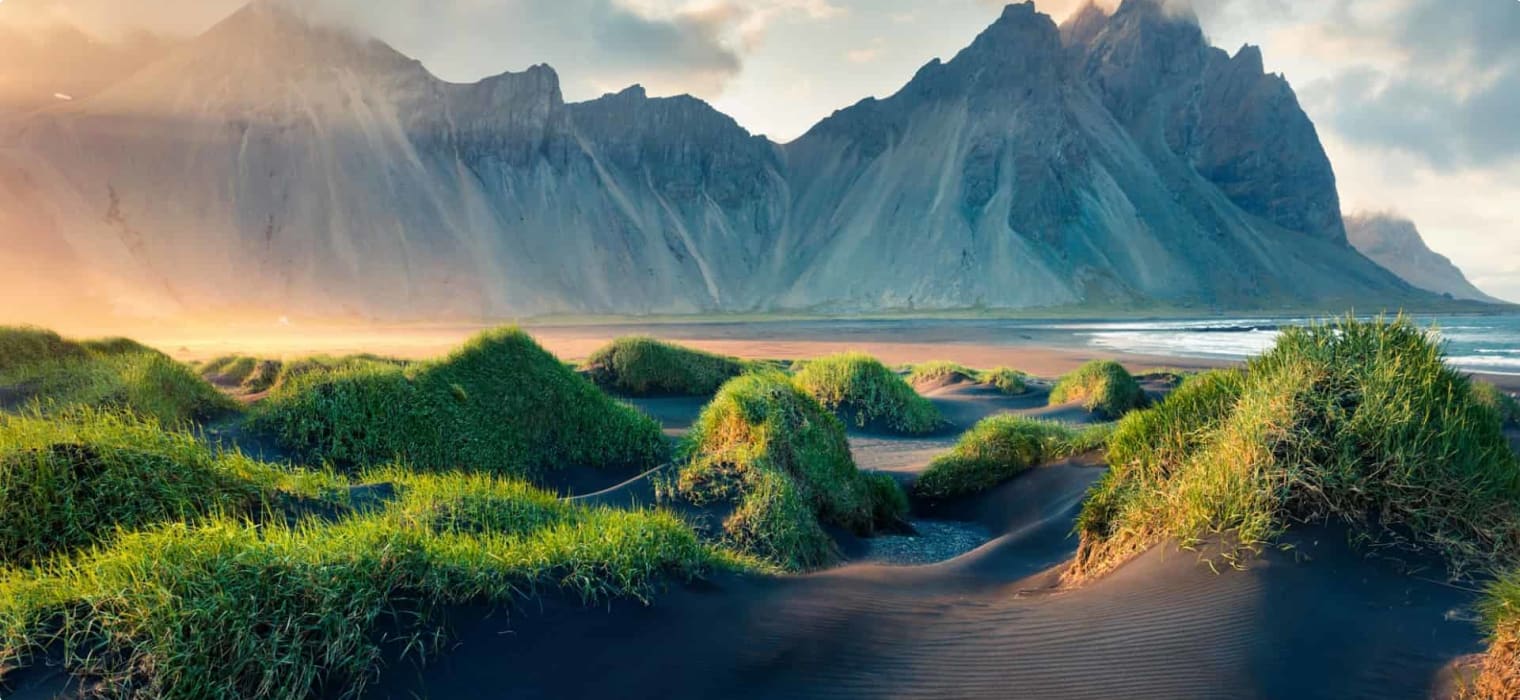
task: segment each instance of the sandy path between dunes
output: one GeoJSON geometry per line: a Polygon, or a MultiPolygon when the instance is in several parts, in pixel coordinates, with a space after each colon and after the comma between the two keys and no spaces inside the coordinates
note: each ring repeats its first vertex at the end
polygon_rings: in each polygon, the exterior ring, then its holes
{"type": "MultiPolygon", "coordinates": [[[[675,587],[646,606],[626,601],[587,611],[576,601],[538,601],[512,616],[470,608],[451,618],[456,641],[442,657],[422,668],[399,664],[386,669],[371,697],[416,698],[1428,698],[1447,663],[1482,649],[1481,632],[1467,620],[1473,593],[1402,573],[1387,562],[1370,560],[1347,546],[1345,533],[1323,528],[1296,531],[1291,552],[1271,551],[1241,570],[1217,571],[1174,545],[1160,546],[1100,580],[1077,589],[1055,589],[1056,571],[1076,551],[1072,528],[1084,497],[1104,469],[1090,456],[1032,470],[985,494],[920,512],[916,515],[975,524],[994,536],[972,552],[924,567],[853,564],[810,575],[767,578],[729,576],[675,587]]],[[[859,465],[911,477],[953,442],[955,435],[910,439],[854,433],[850,441],[859,465]]],[[[1009,398],[963,383],[927,393],[958,428],[995,413],[1048,414],[1043,394],[1009,398]]],[[[701,401],[656,399],[656,413],[672,434],[687,429],[701,401]]],[[[587,498],[609,506],[648,500],[651,492],[635,482],[587,498]]],[[[1068,407],[1060,419],[1090,420],[1068,407]]]]}

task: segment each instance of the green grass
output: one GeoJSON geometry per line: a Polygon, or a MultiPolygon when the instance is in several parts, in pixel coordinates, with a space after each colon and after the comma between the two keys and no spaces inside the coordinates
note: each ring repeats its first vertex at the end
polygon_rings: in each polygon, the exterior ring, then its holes
{"type": "Polygon", "coordinates": [[[952,451],[933,460],[914,486],[914,495],[927,500],[943,500],[982,492],[1004,482],[1026,470],[1044,463],[1100,449],[1111,430],[1107,425],[1079,429],[1055,422],[1035,420],[1013,415],[999,415],[983,420],[962,436],[952,451]]]}
{"type": "Polygon", "coordinates": [[[55,332],[31,327],[0,327],[0,377],[27,365],[43,362],[57,362],[67,360],[88,360],[91,354],[84,346],[64,339],[55,332]]]}
{"type": "Polygon", "coordinates": [[[734,510],[724,523],[726,544],[789,570],[809,570],[835,560],[835,548],[823,525],[835,525],[865,536],[896,522],[907,510],[906,496],[888,475],[863,475],[854,464],[842,423],[780,372],[768,372],[743,376],[729,382],[702,413],[681,449],[687,462],[676,478],[675,495],[698,505],[733,504],[734,510]]]}
{"type": "Polygon", "coordinates": [[[1483,381],[1475,380],[1473,384],[1474,398],[1498,413],[1506,425],[1514,425],[1520,422],[1520,403],[1515,396],[1506,393],[1490,383],[1483,381]]]}
{"type": "Polygon", "coordinates": [[[1007,395],[1021,395],[1028,392],[1028,374],[1006,367],[999,367],[984,373],[983,381],[995,387],[1007,395]]]}
{"type": "Polygon", "coordinates": [[[914,386],[949,381],[967,381],[975,383],[991,385],[1006,395],[1021,395],[1028,391],[1028,375],[1004,366],[986,371],[976,370],[957,363],[942,361],[935,361],[907,367],[907,382],[914,386]]]}
{"type": "Polygon", "coordinates": [[[132,530],[157,523],[202,518],[218,512],[252,514],[275,507],[280,497],[333,498],[345,491],[334,478],[317,473],[296,473],[252,460],[240,454],[213,450],[189,433],[163,430],[157,422],[131,414],[82,408],[56,416],[0,416],[0,564],[24,565],[101,542],[120,529],[132,530]]]}
{"type": "Polygon", "coordinates": [[[1285,331],[1274,349],[1248,363],[1246,372],[1215,372],[1191,379],[1157,408],[1124,418],[1110,443],[1110,472],[1093,490],[1078,522],[1081,542],[1073,576],[1099,575],[1137,552],[1171,538],[1188,545],[1215,533],[1228,533],[1244,549],[1266,546],[1294,521],[1345,521],[1363,541],[1444,554],[1456,575],[1468,568],[1520,563],[1520,468],[1503,434],[1498,412],[1475,399],[1469,379],[1445,365],[1442,347],[1406,319],[1371,322],[1348,321],[1285,331]]]}
{"type": "Polygon", "coordinates": [[[613,400],[541,348],[523,332],[510,327],[482,334],[441,360],[403,367],[376,361],[343,364],[331,369],[314,369],[286,378],[255,411],[253,427],[312,462],[329,462],[346,469],[400,460],[427,470],[469,469],[527,477],[571,466],[606,467],[654,467],[668,455],[660,425],[636,410],[613,400]]]}
{"type": "Polygon", "coordinates": [[[913,385],[951,381],[966,381],[978,383],[982,381],[982,374],[978,371],[957,363],[945,361],[934,361],[912,366],[907,378],[908,382],[913,385]]]}
{"type": "Polygon", "coordinates": [[[1134,409],[1145,407],[1146,396],[1138,383],[1121,364],[1111,361],[1093,361],[1062,377],[1051,392],[1050,405],[1057,405],[1078,402],[1087,410],[1111,419],[1118,419],[1134,409]]]}
{"type": "Polygon", "coordinates": [[[437,652],[446,640],[436,614],[452,605],[501,605],[541,595],[566,594],[591,604],[614,598],[650,599],[669,580],[699,576],[715,567],[733,566],[737,560],[701,545],[688,525],[669,513],[583,509],[518,484],[480,475],[421,475],[397,469],[372,474],[398,486],[398,498],[383,510],[356,515],[334,523],[273,521],[256,527],[241,519],[222,518],[123,535],[110,546],[33,569],[0,574],[0,669],[26,665],[46,656],[60,655],[68,671],[101,684],[102,695],[165,698],[268,698],[282,700],[326,695],[362,697],[383,661],[402,655],[415,659],[437,652]],[[382,629],[391,641],[380,646],[382,629]]]}
{"type": "Polygon", "coordinates": [[[747,365],[740,360],[667,343],[648,337],[625,337],[617,339],[594,353],[583,366],[598,384],[613,390],[635,396],[666,395],[708,396],[716,393],[723,384],[745,371],[747,365]]]}
{"type": "Polygon", "coordinates": [[[1520,696],[1520,570],[1511,570],[1490,584],[1480,605],[1483,622],[1488,632],[1490,645],[1478,668],[1478,673],[1467,693],[1458,697],[1474,697],[1486,700],[1506,700],[1520,696]]]}
{"type": "Polygon", "coordinates": [[[5,358],[0,364],[0,387],[11,387],[23,393],[40,411],[57,412],[80,406],[129,410],[165,423],[177,425],[206,421],[235,410],[237,405],[199,377],[190,368],[161,353],[131,341],[119,339],[78,342],[63,339],[50,332],[27,329],[0,329],[0,342],[5,358]]]}
{"type": "Polygon", "coordinates": [[[861,427],[877,428],[903,434],[915,435],[935,432],[944,426],[944,420],[932,403],[917,394],[903,378],[874,358],[860,353],[848,353],[812,360],[803,365],[795,377],[796,384],[832,411],[840,412],[861,427]]]}

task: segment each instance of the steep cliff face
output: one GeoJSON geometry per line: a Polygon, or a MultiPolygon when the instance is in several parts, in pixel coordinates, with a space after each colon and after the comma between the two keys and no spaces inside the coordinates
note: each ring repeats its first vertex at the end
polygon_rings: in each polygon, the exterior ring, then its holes
{"type": "Polygon", "coordinates": [[[1206,46],[1195,24],[1160,13],[1153,0],[1128,0],[1113,17],[1089,8],[1062,29],[1028,3],[1013,6],[953,60],[926,65],[897,95],[843,109],[792,144],[771,144],[693,97],[651,99],[638,87],[585,103],[565,104],[553,69],[539,66],[466,85],[446,83],[384,44],[306,21],[270,1],[257,2],[170,56],[89,99],[57,106],[15,122],[0,137],[0,208],[8,231],[70,266],[72,286],[148,314],[236,308],[396,318],[494,317],[554,313],[688,313],[713,311],[1001,308],[1114,303],[1244,307],[1422,296],[1345,245],[1329,163],[1285,82],[1262,74],[1259,56],[1247,49],[1233,59],[1206,46]]]}
{"type": "Polygon", "coordinates": [[[1080,72],[1096,89],[1107,107],[1151,156],[1162,160],[1174,154],[1226,194],[1238,207],[1288,230],[1344,245],[1345,235],[1333,170],[1314,128],[1283,77],[1264,73],[1260,49],[1244,46],[1234,57],[1208,44],[1195,20],[1151,0],[1128,0],[1110,18],[1092,4],[1069,19],[1064,34],[1073,47],[1080,72]]]}
{"type": "Polygon", "coordinates": [[[1363,214],[1345,217],[1349,241],[1363,254],[1418,288],[1459,299],[1493,302],[1499,301],[1480,290],[1446,257],[1430,249],[1413,222],[1390,214],[1363,214]]]}
{"type": "Polygon", "coordinates": [[[926,65],[902,91],[884,100],[866,100],[827,119],[787,148],[798,196],[785,244],[807,263],[786,301],[850,307],[959,306],[1017,307],[1059,304],[1144,302],[1232,306],[1354,297],[1364,289],[1399,295],[1398,284],[1346,246],[1329,164],[1304,114],[1272,131],[1280,105],[1253,96],[1281,85],[1244,51],[1235,62],[1207,47],[1196,24],[1167,15],[1153,1],[1131,0],[1111,17],[1093,6],[1075,15],[1062,31],[1030,4],[1008,6],[998,21],[951,61],[926,65]],[[1280,180],[1287,170],[1323,171],[1327,192],[1280,180]],[[1276,163],[1276,148],[1300,154],[1312,166],[1276,163]],[[1311,207],[1329,207],[1327,217],[1305,215],[1311,207]],[[878,271],[880,275],[839,275],[851,269],[878,271]]]}

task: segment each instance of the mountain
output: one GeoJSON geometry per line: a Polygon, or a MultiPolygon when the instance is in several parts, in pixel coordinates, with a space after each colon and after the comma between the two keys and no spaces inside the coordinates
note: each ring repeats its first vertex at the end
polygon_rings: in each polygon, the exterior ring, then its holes
{"type": "Polygon", "coordinates": [[[1286,82],[1262,71],[1260,52],[1248,46],[1233,57],[1209,46],[1195,21],[1163,10],[1158,0],[1127,0],[1111,15],[1091,6],[1060,27],[1030,4],[1012,5],[958,56],[924,66],[899,93],[842,109],[790,144],[772,144],[694,97],[650,98],[638,86],[585,103],[566,104],[554,71],[543,65],[470,84],[448,84],[383,43],[305,19],[276,0],[259,0],[166,57],[91,97],[50,107],[13,122],[0,138],[0,221],[58,264],[69,284],[47,295],[90,294],[130,313],[169,314],[242,309],[394,319],[754,311],[862,311],[1103,305],[1250,308],[1374,301],[1391,305],[1431,300],[1359,254],[1347,243],[1330,163],[1286,82]]]}
{"type": "Polygon", "coordinates": [[[1359,251],[1415,287],[1457,299],[1502,303],[1475,287],[1448,258],[1430,249],[1412,221],[1391,214],[1375,213],[1364,213],[1346,217],[1345,222],[1349,240],[1359,251]]]}

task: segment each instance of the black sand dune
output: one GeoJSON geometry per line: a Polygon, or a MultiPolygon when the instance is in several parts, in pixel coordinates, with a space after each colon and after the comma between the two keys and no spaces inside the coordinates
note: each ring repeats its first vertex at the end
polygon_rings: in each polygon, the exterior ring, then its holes
{"type": "MultiPolygon", "coordinates": [[[[1420,577],[1389,561],[1368,559],[1333,529],[1300,529],[1289,551],[1268,551],[1237,570],[1216,571],[1195,553],[1167,546],[1150,551],[1102,579],[1072,590],[1056,588],[1061,565],[1076,551],[1072,527],[1086,491],[1103,472],[1095,458],[1083,458],[1032,470],[988,493],[916,513],[914,517],[963,522],[992,533],[994,539],[968,553],[931,565],[899,566],[859,563],[812,575],[773,578],[729,577],[677,586],[648,606],[627,602],[587,611],[576,601],[551,601],[508,615],[463,610],[452,619],[457,642],[431,666],[390,666],[373,697],[472,698],[1421,698],[1430,696],[1444,665],[1483,646],[1468,609],[1476,594],[1440,583],[1439,566],[1420,577]]],[[[851,443],[863,468],[892,468],[909,480],[943,442],[855,435],[851,443]]],[[[1043,399],[991,396],[971,385],[955,385],[930,393],[958,426],[998,412],[1040,413],[1043,399]]],[[[611,505],[653,502],[649,479],[643,477],[583,500],[611,505]]]]}
{"type": "Polygon", "coordinates": [[[1367,560],[1331,531],[1308,532],[1296,542],[1299,555],[1270,552],[1239,571],[1215,572],[1193,553],[1162,546],[1103,579],[1075,590],[1053,590],[1053,566],[1072,554],[1075,542],[1067,536],[1081,494],[1100,471],[1076,462],[1037,469],[982,497],[949,507],[945,512],[1002,527],[1005,535],[968,555],[929,567],[856,565],[808,576],[767,579],[730,578],[678,588],[647,606],[623,602],[605,610],[584,610],[571,603],[552,603],[516,615],[454,620],[458,644],[425,670],[400,665],[388,671],[376,697],[474,698],[953,697],[1159,697],[1427,698],[1442,667],[1456,657],[1480,650],[1480,639],[1463,612],[1473,594],[1405,575],[1387,562],[1367,560]]]}

